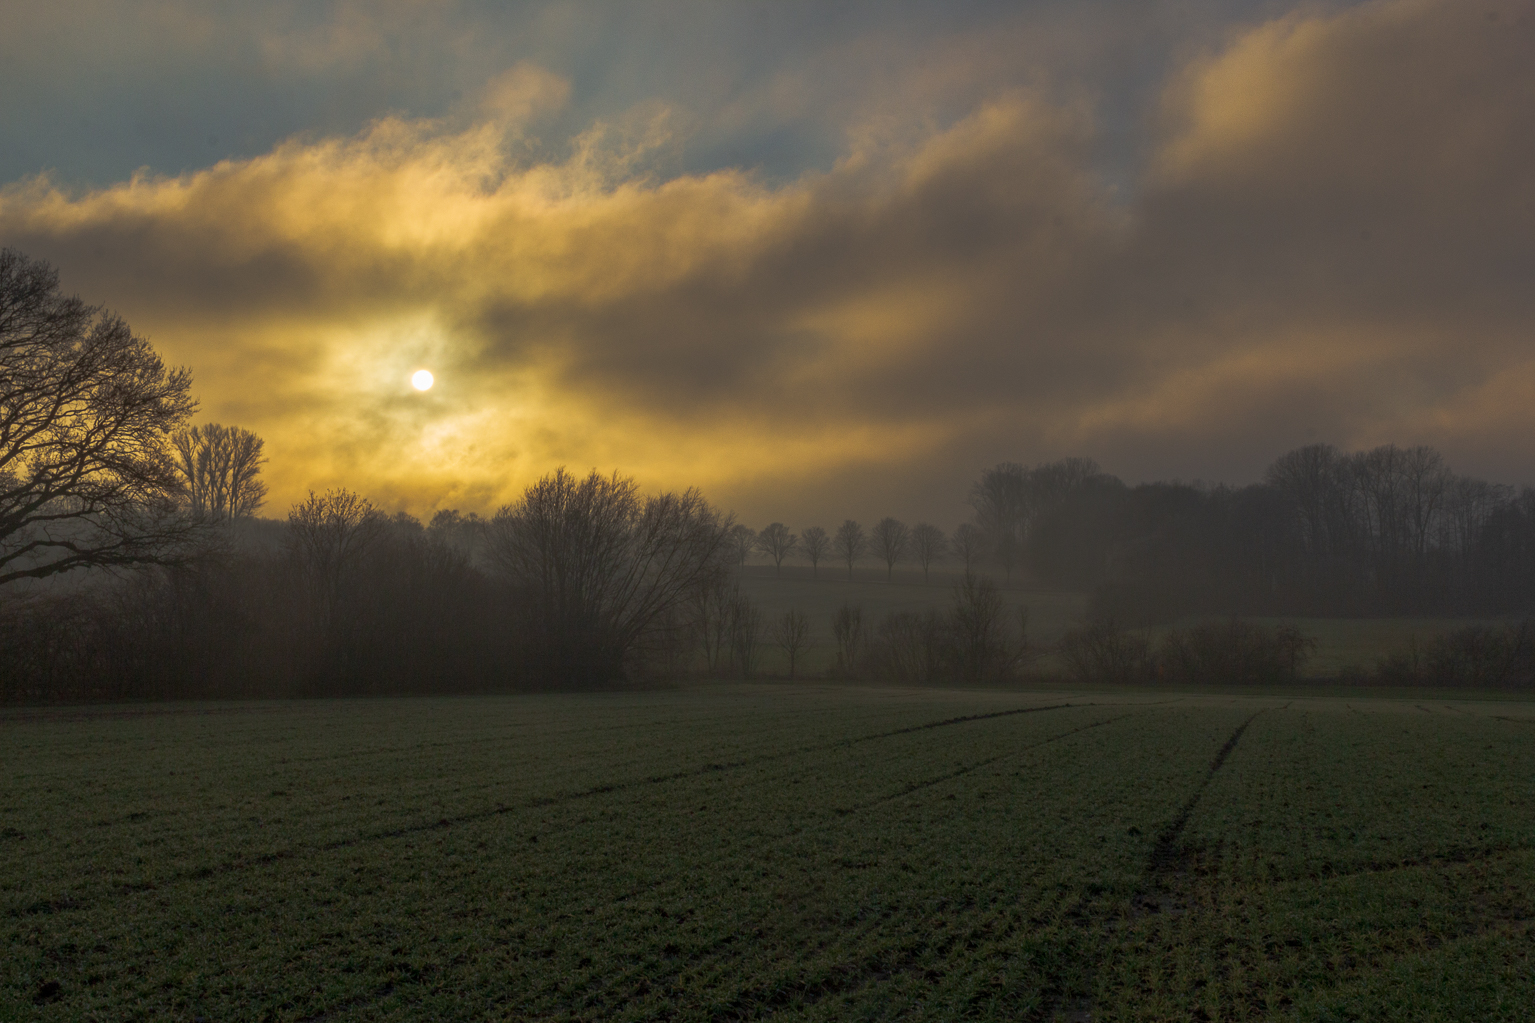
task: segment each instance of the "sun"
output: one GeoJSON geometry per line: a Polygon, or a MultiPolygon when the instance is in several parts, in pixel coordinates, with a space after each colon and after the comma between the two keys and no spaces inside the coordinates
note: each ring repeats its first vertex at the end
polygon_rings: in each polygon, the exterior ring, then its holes
{"type": "Polygon", "coordinates": [[[412,375],[411,380],[412,385],[419,391],[425,391],[430,389],[434,383],[434,376],[430,371],[423,369],[417,371],[412,375]]]}

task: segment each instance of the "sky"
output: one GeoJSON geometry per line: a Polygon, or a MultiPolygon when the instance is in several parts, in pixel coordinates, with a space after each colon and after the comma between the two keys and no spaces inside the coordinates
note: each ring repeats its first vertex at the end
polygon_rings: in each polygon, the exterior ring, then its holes
{"type": "Polygon", "coordinates": [[[553,468],[621,470],[649,489],[696,487],[749,525],[834,526],[844,518],[961,521],[968,485],[988,465],[1086,455],[1123,478],[1255,482],[1276,456],[1305,443],[1435,445],[1458,472],[1524,485],[1535,475],[1535,0],[929,2],[747,3],[167,2],[0,1],[0,243],[55,265],[65,290],[118,312],[172,364],[191,368],[202,421],[244,426],[266,439],[270,516],[315,490],[345,485],[389,509],[494,511],[553,468]],[[426,393],[409,384],[421,367],[437,378],[426,393]]]}

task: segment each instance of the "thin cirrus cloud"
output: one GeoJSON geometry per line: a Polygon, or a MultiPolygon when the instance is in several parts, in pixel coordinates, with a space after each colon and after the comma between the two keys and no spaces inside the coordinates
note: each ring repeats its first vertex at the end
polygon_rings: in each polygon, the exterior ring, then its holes
{"type": "MultiPolygon", "coordinates": [[[[356,134],[291,138],[264,153],[173,176],[142,175],[104,188],[73,188],[27,177],[0,191],[0,240],[60,265],[68,287],[114,306],[174,361],[193,366],[206,418],[250,426],[268,439],[274,505],[338,483],[422,513],[440,505],[491,509],[554,465],[620,467],[657,486],[697,485],[750,520],[885,514],[957,518],[965,482],[987,463],[1089,454],[1123,475],[1252,478],[1273,455],[1308,441],[1437,443],[1460,469],[1521,482],[1532,477],[1535,228],[1535,4],[1504,5],[1495,18],[1458,2],[1387,0],[1332,12],[1292,13],[1250,25],[1171,69],[1144,115],[1146,143],[1130,175],[1104,167],[1105,113],[1088,92],[998,80],[962,46],[936,46],[922,72],[965,105],[947,118],[850,103],[839,157],[788,177],[744,169],[672,170],[698,127],[676,105],[639,96],[625,113],[586,122],[555,158],[527,140],[572,104],[572,81],[526,60],[490,76],[461,118],[383,117],[356,134]],[[423,365],[438,375],[431,392],[414,392],[408,376],[423,365]]],[[[371,46],[365,21],[319,46],[371,46]]],[[[797,93],[782,73],[769,90],[788,104],[797,93]]]]}

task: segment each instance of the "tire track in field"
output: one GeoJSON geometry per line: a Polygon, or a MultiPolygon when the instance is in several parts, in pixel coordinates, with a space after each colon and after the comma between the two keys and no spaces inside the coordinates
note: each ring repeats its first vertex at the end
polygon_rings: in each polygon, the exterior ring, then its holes
{"type": "Polygon", "coordinates": [[[177,716],[198,717],[202,716],[277,713],[288,708],[256,706],[234,707],[196,707],[132,708],[110,707],[100,710],[89,707],[71,707],[66,705],[56,710],[50,708],[10,710],[0,711],[0,724],[73,723],[85,721],[177,716]]]}
{"type": "Polygon", "coordinates": [[[1127,714],[1090,723],[1067,731],[1008,751],[947,773],[928,779],[910,784],[896,792],[867,802],[833,810],[839,816],[846,816],[881,805],[944,782],[956,779],[997,762],[1049,744],[1090,729],[1103,726],[1133,716],[1127,714]]]}
{"type": "Polygon", "coordinates": [[[1329,864],[1313,872],[1278,876],[1271,879],[1270,884],[1299,883],[1312,883],[1417,869],[1445,869],[1487,862],[1527,852],[1535,847],[1525,842],[1516,842],[1503,845],[1471,845],[1450,847],[1437,852],[1396,859],[1366,860],[1340,866],[1329,864]]]}
{"type": "MultiPolygon", "coordinates": [[[[123,896],[232,873],[315,852],[329,852],[490,819],[510,813],[568,804],[584,799],[695,778],[822,751],[845,748],[889,738],[973,722],[1069,708],[1097,706],[1093,704],[1061,703],[958,716],[901,728],[730,761],[708,763],[698,767],[628,781],[596,785],[566,793],[535,797],[512,804],[499,804],[487,809],[427,820],[322,843],[302,844],[205,866],[172,872],[158,879],[120,884],[114,890],[123,896]]],[[[73,907],[89,909],[89,904],[73,903],[73,907]]]]}
{"type": "MultiPolygon", "coordinates": [[[[740,1012],[765,1010],[770,1016],[794,1003],[798,1009],[812,1006],[827,997],[855,991],[871,983],[914,971],[923,960],[934,955],[945,960],[961,942],[974,943],[976,936],[944,933],[939,940],[905,951],[894,960],[877,958],[834,971],[832,975],[816,981],[753,987],[737,992],[726,1007],[740,1012]]],[[[911,784],[892,794],[861,804],[831,810],[840,819],[966,775],[996,762],[1047,746],[1085,731],[1126,719],[1135,715],[1123,714],[1081,725],[982,760],[952,772],[911,784]]],[[[395,994],[409,998],[409,988],[420,987],[420,982],[406,986],[390,982],[379,987],[375,994],[354,996],[333,1008],[302,1019],[298,1023],[318,1023],[336,1013],[365,1008],[395,994]]],[[[890,735],[911,733],[960,722],[1026,712],[1012,711],[945,720],[865,737],[834,745],[849,745],[890,735]]],[[[609,900],[609,905],[619,905],[668,886],[688,888],[687,878],[669,878],[663,882],[625,891],[609,900]]],[[[762,840],[758,846],[774,845],[793,840],[823,822],[806,822],[762,840]]],[[[690,868],[696,872],[739,854],[731,849],[706,860],[695,861],[690,868]]],[[[480,952],[509,947],[513,941],[495,941],[481,946],[480,952]]],[[[1006,936],[1014,927],[1010,924],[1003,935],[989,935],[993,939],[1006,936]]],[[[722,1018],[735,1018],[728,1010],[722,1018]]],[[[496,999],[494,1004],[504,1004],[504,999],[496,999]]]]}
{"type": "MultiPolygon", "coordinates": [[[[734,1002],[777,1010],[799,996],[811,1005],[825,997],[858,988],[881,976],[908,972],[930,951],[945,955],[956,942],[955,936],[946,935],[943,941],[903,955],[898,962],[875,962],[839,972],[824,980],[780,990],[759,1000],[757,990],[739,993],[734,1002]]],[[[964,775],[1005,758],[1020,755],[1090,729],[1100,727],[1133,716],[1124,714],[1082,725],[1027,744],[935,778],[928,779],[871,802],[847,808],[834,808],[832,812],[841,818],[964,775]]],[[[385,982],[372,991],[358,993],[299,1019],[298,1023],[316,1023],[368,1007],[396,994],[408,999],[411,989],[420,987],[428,978],[420,977],[405,985],[396,981],[385,982]]],[[[803,752],[850,746],[888,737],[925,731],[966,722],[1080,705],[1065,704],[957,717],[804,748],[803,752]]],[[[817,824],[808,822],[773,836],[768,842],[781,844],[802,834],[817,824]]],[[[472,822],[515,811],[519,807],[499,807],[494,810],[458,817],[455,822],[472,822]]],[[[381,833],[386,837],[451,826],[444,821],[381,833]]],[[[657,884],[618,895],[610,901],[617,905],[656,890],[657,884]]],[[[720,768],[714,766],[671,774],[667,780],[699,776],[720,768]]],[[[647,783],[649,779],[629,785],[582,790],[580,795],[591,795],[647,783]]],[[[344,840],[307,850],[331,849],[360,843],[355,840],[344,840]]],[[[792,752],[742,761],[747,764],[793,756],[792,752]]],[[[284,855],[254,858],[243,865],[252,865],[288,857],[284,855]]],[[[508,946],[512,942],[498,941],[482,946],[481,951],[508,946]]],[[[707,862],[712,863],[737,855],[732,849],[707,862]]],[[[686,880],[670,879],[686,886],[686,880]]]]}
{"type": "MultiPolygon", "coordinates": [[[[1174,818],[1159,832],[1143,873],[1140,887],[1130,900],[1135,915],[1162,912],[1165,904],[1173,901],[1164,879],[1179,872],[1177,868],[1187,856],[1181,838],[1206,790],[1227,761],[1246,731],[1256,718],[1270,708],[1260,708],[1238,725],[1213,757],[1203,778],[1195,790],[1185,801],[1174,818]]],[[[1090,999],[1067,989],[1067,978],[1060,976],[1054,990],[1047,993],[1054,1003],[1040,1019],[1092,1019],[1093,1007],[1090,999]]],[[[1085,906],[1077,914],[1084,924],[1095,922],[1085,906]]],[[[1092,976],[1097,967],[1093,963],[1087,971],[1087,990],[1092,988],[1092,976]]],[[[1174,904],[1168,908],[1180,914],[1184,908],[1174,904]]],[[[1288,708],[1291,704],[1286,703],[1280,709],[1288,708]]]]}
{"type": "Polygon", "coordinates": [[[1175,817],[1158,835],[1146,869],[1146,881],[1152,880],[1156,875],[1169,872],[1184,856],[1181,839],[1194,811],[1209,785],[1234,750],[1247,729],[1258,716],[1264,712],[1265,708],[1255,712],[1238,726],[1213,758],[1204,777],[1196,789],[1185,802],[1175,817]]]}
{"type": "MultiPolygon", "coordinates": [[[[913,784],[895,793],[867,803],[845,808],[832,808],[831,812],[838,818],[845,817],[970,773],[975,770],[1011,756],[1016,756],[1061,740],[1086,730],[1104,725],[1133,716],[1127,714],[1077,727],[1028,744],[938,777],[913,784]]],[[[763,840],[764,843],[780,843],[798,837],[820,822],[797,825],[763,840]]],[[[627,891],[613,899],[613,903],[621,903],[654,891],[663,885],[658,883],[627,891]]],[[[720,853],[712,859],[696,861],[695,865],[712,865],[737,854],[733,851],[720,853]]]]}
{"type": "MultiPolygon", "coordinates": [[[[796,747],[782,752],[757,755],[734,761],[713,761],[699,768],[659,775],[649,775],[633,781],[599,785],[563,793],[534,797],[527,807],[543,807],[650,784],[661,784],[715,771],[735,769],[786,757],[800,755],[979,720],[1074,707],[1096,706],[1095,701],[1083,704],[1065,703],[960,716],[856,737],[796,747]]],[[[297,762],[308,765],[337,760],[349,760],[361,756],[414,755],[425,749],[474,748],[503,738],[456,740],[404,746],[380,746],[346,752],[299,758],[297,762]]],[[[185,810],[179,808],[155,812],[137,812],[89,821],[91,827],[113,827],[126,823],[138,823],[151,818],[179,819],[185,816],[185,810]]],[[[376,837],[391,837],[442,826],[442,819],[435,822],[419,822],[378,833],[376,837]]],[[[475,787],[480,791],[495,789],[500,783],[488,783],[475,787]]],[[[505,807],[498,803],[496,812],[505,812],[518,807],[505,807]]],[[[473,814],[462,817],[465,822],[477,819],[473,814]]],[[[451,824],[459,818],[448,818],[451,824]]]]}

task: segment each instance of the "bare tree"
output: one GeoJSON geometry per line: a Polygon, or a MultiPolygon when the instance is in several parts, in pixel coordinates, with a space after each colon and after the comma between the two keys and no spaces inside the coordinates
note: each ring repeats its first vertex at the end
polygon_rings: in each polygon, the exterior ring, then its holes
{"type": "Polygon", "coordinates": [[[1103,478],[1102,468],[1092,459],[1083,457],[1068,457],[1054,462],[1037,465],[1027,472],[1028,499],[1026,506],[1026,518],[1035,519],[1042,512],[1062,502],[1094,481],[1103,478]]]}
{"type": "Polygon", "coordinates": [[[1464,563],[1469,563],[1482,537],[1488,521],[1498,509],[1511,503],[1515,496],[1514,488],[1468,477],[1455,477],[1446,496],[1444,513],[1441,524],[1441,546],[1451,551],[1464,563]]]}
{"type": "Polygon", "coordinates": [[[858,522],[848,519],[838,528],[832,542],[833,549],[847,566],[849,580],[851,580],[854,566],[857,560],[867,552],[866,534],[858,522]]]}
{"type": "Polygon", "coordinates": [[[632,479],[593,472],[581,480],[561,468],[529,487],[518,504],[502,507],[492,519],[487,538],[488,554],[496,569],[526,595],[541,649],[553,669],[569,681],[609,682],[625,674],[625,662],[645,637],[676,611],[680,612],[691,593],[714,573],[727,553],[729,527],[696,490],[642,497],[632,479]]]}
{"type": "Polygon", "coordinates": [[[966,574],[969,574],[980,559],[984,550],[985,539],[980,529],[971,523],[962,523],[954,530],[950,542],[950,550],[963,564],[966,574]]]}
{"type": "Polygon", "coordinates": [[[197,554],[201,537],[194,521],[176,506],[181,484],[166,441],[195,410],[187,369],[167,370],[158,354],[119,317],[59,293],[57,274],[49,264],[0,248],[0,585],[92,566],[121,566],[183,561],[197,554]]]}
{"type": "Polygon", "coordinates": [[[837,646],[837,668],[844,677],[852,677],[858,669],[864,640],[863,621],[861,605],[845,603],[833,614],[832,623],[833,636],[837,646]]]}
{"type": "Polygon", "coordinates": [[[789,676],[792,681],[795,677],[798,658],[810,647],[810,629],[808,617],[796,609],[790,609],[774,622],[770,631],[772,639],[787,655],[789,662],[789,676]]]}
{"type": "Polygon", "coordinates": [[[368,500],[349,490],[333,488],[318,496],[311,491],[305,501],[293,506],[288,515],[290,552],[298,562],[315,603],[315,609],[322,632],[331,627],[345,581],[369,550],[382,539],[389,519],[368,500]]]}
{"type": "Polygon", "coordinates": [[[943,531],[932,524],[920,522],[911,530],[911,552],[923,570],[924,584],[928,581],[929,568],[931,564],[944,558],[948,549],[948,542],[943,531]]]}
{"type": "Polygon", "coordinates": [[[799,546],[799,537],[790,531],[781,523],[775,522],[764,528],[756,537],[756,548],[774,561],[776,575],[781,575],[781,562],[799,546]]]}
{"type": "Polygon", "coordinates": [[[1398,471],[1401,478],[1404,495],[1403,509],[1409,550],[1414,557],[1421,559],[1427,555],[1437,521],[1442,512],[1454,478],[1440,454],[1431,447],[1420,445],[1401,451],[1398,471]]]}
{"type": "Polygon", "coordinates": [[[456,509],[440,509],[433,515],[426,528],[427,537],[438,545],[455,550],[469,563],[473,563],[482,549],[488,522],[475,513],[462,514],[456,509]]]}
{"type": "Polygon", "coordinates": [[[1275,460],[1265,473],[1265,482],[1277,489],[1291,501],[1300,531],[1301,543],[1310,563],[1308,567],[1315,582],[1315,574],[1322,559],[1333,555],[1346,540],[1340,533],[1341,490],[1346,486],[1345,458],[1332,444],[1315,444],[1291,451],[1275,460]]]}
{"type": "Polygon", "coordinates": [[[876,552],[887,564],[887,582],[892,578],[894,565],[904,558],[908,552],[910,543],[910,531],[905,524],[891,517],[884,517],[872,530],[872,544],[876,552]]]}
{"type": "Polygon", "coordinates": [[[177,431],[171,437],[176,466],[182,477],[192,513],[202,520],[219,523],[230,522],[252,515],[264,503],[267,487],[259,477],[265,459],[263,453],[264,441],[253,432],[239,427],[206,424],[177,431]]]}
{"type": "Polygon", "coordinates": [[[822,527],[814,526],[804,530],[800,540],[800,550],[804,557],[812,564],[813,579],[817,577],[818,564],[832,551],[832,540],[822,527]]]}
{"type": "Polygon", "coordinates": [[[735,556],[736,565],[744,567],[746,560],[756,549],[757,533],[749,527],[738,523],[729,527],[727,534],[729,548],[735,556]]]}
{"type": "Polygon", "coordinates": [[[751,679],[755,666],[762,628],[762,616],[760,608],[745,595],[736,586],[729,610],[729,632],[732,657],[743,679],[751,679]]]}
{"type": "Polygon", "coordinates": [[[952,646],[951,629],[948,619],[935,608],[922,612],[907,610],[889,611],[875,628],[866,661],[868,670],[881,677],[904,684],[928,685],[938,682],[946,675],[952,646]]]}
{"type": "Polygon", "coordinates": [[[739,594],[739,584],[728,585],[728,571],[721,566],[702,577],[689,591],[682,616],[691,625],[704,656],[706,672],[715,675],[720,674],[728,661],[730,633],[730,611],[739,594]]]}
{"type": "Polygon", "coordinates": [[[980,682],[1009,677],[1029,654],[1027,635],[1028,611],[1022,607],[1017,613],[1017,629],[1013,630],[1008,622],[1006,603],[990,578],[979,579],[968,573],[954,588],[954,605],[951,617],[956,673],[961,681],[980,682]]]}
{"type": "Polygon", "coordinates": [[[1430,538],[1435,534],[1439,517],[1453,478],[1437,451],[1424,445],[1407,449],[1387,445],[1349,456],[1348,465],[1363,514],[1361,521],[1369,555],[1379,579],[1401,594],[1417,595],[1423,585],[1430,538]]]}
{"type": "Polygon", "coordinates": [[[985,539],[990,554],[1003,567],[1008,579],[1022,556],[1032,507],[1029,471],[1017,463],[1001,463],[992,469],[984,471],[979,481],[973,485],[970,500],[976,515],[976,523],[985,539]]]}

